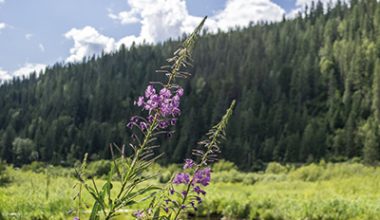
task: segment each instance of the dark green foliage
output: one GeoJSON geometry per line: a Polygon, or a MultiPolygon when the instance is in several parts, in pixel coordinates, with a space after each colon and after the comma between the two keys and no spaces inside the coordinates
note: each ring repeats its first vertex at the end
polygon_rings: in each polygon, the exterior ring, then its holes
{"type": "MultiPolygon", "coordinates": [[[[361,157],[369,163],[379,160],[380,150],[379,118],[380,106],[379,102],[380,14],[380,4],[375,0],[352,1],[351,7],[339,2],[324,14],[320,4],[313,6],[301,17],[272,24],[261,24],[237,31],[213,35],[207,34],[200,39],[193,53],[195,66],[188,71],[194,73],[192,78],[184,83],[186,103],[182,106],[183,114],[178,123],[175,134],[171,140],[162,143],[160,151],[167,153],[161,163],[180,162],[191,153],[191,149],[207,130],[222,114],[232,99],[236,99],[238,104],[228,130],[229,138],[222,152],[222,157],[234,162],[240,167],[246,169],[256,169],[259,161],[300,162],[327,160],[340,160],[344,158],[361,157]]],[[[30,161],[28,157],[20,158],[13,145],[16,137],[33,140],[33,151],[37,152],[39,160],[56,163],[67,162],[72,163],[88,151],[91,158],[110,158],[108,144],[114,142],[119,145],[129,143],[130,133],[125,127],[128,118],[138,111],[132,104],[148,81],[160,81],[161,75],[153,73],[180,43],[176,41],[170,41],[156,46],[132,46],[129,50],[122,46],[118,52],[102,55],[99,59],[91,57],[78,64],[57,64],[48,68],[45,74],[37,78],[35,74],[24,80],[17,79],[0,87],[0,157],[10,163],[24,163],[30,161]]]]}
{"type": "Polygon", "coordinates": [[[90,177],[105,177],[108,175],[111,170],[111,161],[105,160],[97,160],[99,161],[95,161],[88,164],[86,169],[84,175],[90,177]]]}

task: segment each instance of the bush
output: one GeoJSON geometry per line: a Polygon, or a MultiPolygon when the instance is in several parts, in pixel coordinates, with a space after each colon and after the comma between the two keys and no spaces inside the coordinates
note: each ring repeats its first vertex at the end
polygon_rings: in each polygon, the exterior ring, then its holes
{"type": "Polygon", "coordinates": [[[320,180],[323,175],[324,171],[324,168],[318,165],[313,163],[313,164],[308,165],[301,167],[290,173],[290,178],[296,180],[309,181],[313,182],[314,181],[320,180]]]}
{"type": "Polygon", "coordinates": [[[248,217],[250,212],[250,206],[248,202],[248,201],[243,202],[234,200],[230,200],[232,201],[224,201],[225,204],[222,206],[224,206],[222,212],[223,216],[227,217],[228,218],[239,218],[239,219],[248,217]]]}
{"type": "Polygon", "coordinates": [[[246,175],[243,173],[239,172],[236,170],[229,170],[231,171],[226,171],[215,173],[212,177],[214,182],[232,183],[238,183],[243,182],[244,179],[246,175]]]}
{"type": "Polygon", "coordinates": [[[162,173],[161,172],[158,179],[159,183],[165,183],[169,182],[172,176],[172,173],[171,173],[167,171],[166,171],[162,173]]]}
{"type": "Polygon", "coordinates": [[[90,162],[87,167],[85,171],[85,176],[90,177],[102,177],[108,175],[111,169],[111,161],[105,160],[97,160],[99,161],[90,162]]]}
{"type": "Polygon", "coordinates": [[[266,169],[265,171],[266,173],[277,174],[287,173],[288,172],[288,168],[284,166],[283,166],[279,163],[276,162],[272,162],[268,164],[266,169]]]}
{"type": "Polygon", "coordinates": [[[349,163],[339,163],[338,164],[330,163],[311,164],[306,166],[301,167],[289,173],[289,177],[294,180],[311,181],[311,182],[321,180],[340,179],[344,178],[348,178],[352,176],[362,176],[375,175],[378,173],[376,168],[367,166],[357,163],[349,163]]]}
{"type": "Polygon", "coordinates": [[[218,161],[217,163],[213,164],[212,168],[213,172],[218,172],[227,171],[236,170],[238,169],[236,165],[233,162],[222,160],[218,161]]]}
{"type": "Polygon", "coordinates": [[[26,165],[25,164],[22,168],[22,170],[27,171],[31,171],[37,173],[41,173],[45,172],[46,166],[46,164],[44,162],[34,161],[30,164],[26,165]]]}
{"type": "Polygon", "coordinates": [[[243,184],[250,185],[251,185],[255,184],[258,180],[258,178],[256,174],[252,173],[247,173],[244,178],[243,180],[243,184]]]}
{"type": "Polygon", "coordinates": [[[284,219],[276,208],[276,204],[272,202],[274,201],[268,200],[265,200],[257,202],[255,201],[250,204],[251,205],[249,213],[249,219],[253,219],[272,220],[280,220],[284,219]]]}

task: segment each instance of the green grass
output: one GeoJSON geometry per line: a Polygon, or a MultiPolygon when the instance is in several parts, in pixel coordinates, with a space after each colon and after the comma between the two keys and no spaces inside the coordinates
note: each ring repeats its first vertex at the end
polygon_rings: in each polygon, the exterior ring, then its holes
{"type": "MultiPolygon", "coordinates": [[[[224,216],[231,219],[305,219],[309,220],[320,219],[378,219],[380,215],[380,168],[369,167],[359,164],[344,163],[340,164],[313,164],[299,168],[289,167],[280,167],[277,172],[273,167],[262,173],[242,173],[233,169],[217,172],[213,174],[214,183],[208,187],[206,199],[196,214],[200,216],[224,216]]],[[[9,168],[8,172],[12,179],[10,183],[4,186],[0,186],[0,209],[5,219],[70,219],[76,214],[76,203],[72,200],[76,191],[72,188],[76,181],[71,176],[69,171],[62,168],[57,172],[52,172],[48,185],[46,174],[18,169],[9,168]]],[[[83,194],[84,200],[89,211],[92,200],[89,195],[83,194]]],[[[103,180],[97,180],[99,183],[103,180]]]]}

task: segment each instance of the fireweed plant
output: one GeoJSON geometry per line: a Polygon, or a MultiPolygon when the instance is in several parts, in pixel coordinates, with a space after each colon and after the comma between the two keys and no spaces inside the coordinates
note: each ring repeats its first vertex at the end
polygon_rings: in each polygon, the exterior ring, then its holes
{"type": "Polygon", "coordinates": [[[202,196],[206,195],[205,187],[208,186],[211,180],[211,169],[209,165],[216,160],[220,150],[219,146],[222,140],[225,139],[225,130],[236,102],[234,100],[219,123],[212,127],[207,134],[207,138],[198,143],[199,147],[193,151],[193,155],[198,158],[198,163],[191,159],[185,159],[185,162],[183,166],[183,172],[176,174],[152,201],[148,209],[144,211],[137,211],[134,214],[137,219],[152,219],[165,220],[178,219],[183,210],[190,209],[197,211],[198,207],[202,202],[202,196]]]}
{"type": "Polygon", "coordinates": [[[207,163],[214,161],[219,149],[220,138],[224,137],[224,131],[235,104],[234,101],[220,122],[209,131],[207,139],[200,142],[201,148],[194,151],[194,155],[199,157],[199,163],[187,158],[184,167],[184,172],[174,175],[166,186],[160,187],[152,185],[143,184],[154,177],[141,174],[149,167],[162,155],[154,156],[154,149],[158,147],[156,141],[158,136],[163,135],[170,137],[174,131],[170,130],[176,123],[178,117],[181,113],[180,106],[180,100],[184,93],[184,89],[175,82],[180,78],[187,78],[192,75],[182,70],[191,64],[191,52],[207,17],[206,16],[184,42],[180,48],[174,52],[174,56],[168,59],[169,65],[164,66],[156,72],[163,73],[167,78],[166,83],[160,82],[153,82],[148,85],[143,96],[138,97],[134,104],[142,109],[145,115],[131,117],[127,125],[133,132],[129,146],[133,149],[132,157],[124,158],[125,146],[119,147],[115,145],[110,146],[113,162],[108,177],[100,188],[92,177],[88,182],[83,174],[86,167],[86,156],[80,168],[76,170],[76,176],[79,181],[76,185],[78,192],[75,198],[79,200],[76,220],[80,219],[81,201],[81,194],[84,188],[93,198],[94,202],[89,219],[93,220],[102,219],[110,219],[120,214],[122,210],[143,201],[151,199],[148,209],[134,212],[133,216],[138,219],[178,219],[182,211],[190,207],[196,209],[198,204],[202,202],[201,196],[206,194],[204,187],[208,185],[210,181],[211,170],[207,163]],[[121,185],[116,192],[112,182],[116,179],[121,185]],[[118,150],[121,156],[115,160],[114,149],[118,150]]]}

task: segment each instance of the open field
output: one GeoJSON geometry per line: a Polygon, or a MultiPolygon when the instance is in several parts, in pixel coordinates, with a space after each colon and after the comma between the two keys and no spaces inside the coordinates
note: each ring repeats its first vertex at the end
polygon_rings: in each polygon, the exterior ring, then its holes
{"type": "MultiPolygon", "coordinates": [[[[285,167],[278,164],[271,164],[264,173],[245,173],[239,172],[232,168],[222,168],[213,173],[213,184],[208,188],[205,202],[196,215],[201,216],[222,216],[232,219],[342,219],[380,219],[380,168],[370,167],[355,163],[330,164],[320,163],[296,168],[289,166],[285,167]]],[[[71,219],[76,213],[77,204],[73,199],[76,191],[73,187],[76,181],[72,176],[72,170],[65,168],[49,168],[49,176],[44,172],[37,173],[27,169],[16,169],[8,167],[7,174],[11,179],[10,183],[0,187],[0,208],[3,219],[71,219]]],[[[92,201],[88,194],[83,193],[83,199],[88,207],[92,201]]],[[[162,170],[162,176],[156,178],[162,180],[167,173],[162,170]]],[[[150,172],[157,172],[158,169],[166,169],[157,167],[150,172]]],[[[176,170],[172,167],[165,170],[176,170]]],[[[82,210],[85,214],[87,210],[82,210]]]]}

